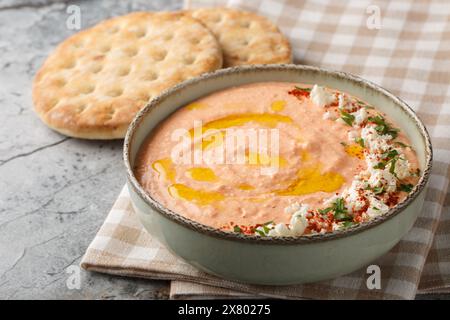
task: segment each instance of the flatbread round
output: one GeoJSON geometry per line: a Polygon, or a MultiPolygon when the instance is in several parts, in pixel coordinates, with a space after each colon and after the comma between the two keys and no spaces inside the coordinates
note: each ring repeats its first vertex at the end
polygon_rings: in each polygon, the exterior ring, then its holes
{"type": "Polygon", "coordinates": [[[213,32],[222,47],[224,58],[224,67],[228,67],[240,65],[255,64],[292,63],[292,55],[290,43],[274,24],[267,19],[254,13],[227,8],[201,8],[187,11],[189,15],[199,20],[213,32]]]}
{"type": "Polygon", "coordinates": [[[33,84],[33,98],[35,109],[42,120],[52,129],[69,136],[90,139],[110,139],[123,138],[129,124],[135,115],[150,99],[166,89],[184,80],[222,67],[222,54],[220,46],[209,30],[196,20],[181,13],[157,12],[137,12],[104,21],[91,28],[76,34],[62,42],[48,58],[35,77],[33,84]]]}

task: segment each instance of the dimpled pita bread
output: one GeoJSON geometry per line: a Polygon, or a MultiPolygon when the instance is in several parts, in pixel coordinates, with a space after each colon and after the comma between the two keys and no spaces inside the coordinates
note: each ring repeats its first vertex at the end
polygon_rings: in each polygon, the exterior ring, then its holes
{"type": "Polygon", "coordinates": [[[261,64],[292,63],[292,53],[290,44],[286,37],[282,34],[276,26],[267,19],[254,13],[226,8],[202,8],[193,10],[187,11],[189,15],[199,20],[211,30],[218,40],[222,48],[224,56],[224,67],[253,64],[261,64]]]}
{"type": "Polygon", "coordinates": [[[181,13],[159,12],[137,12],[104,21],[91,28],[76,34],[62,42],[48,58],[35,77],[33,84],[33,99],[36,112],[49,127],[68,136],[90,139],[110,139],[123,138],[129,124],[138,111],[152,98],[164,90],[182,81],[209,71],[222,67],[222,55],[220,46],[209,30],[196,20],[181,13]]]}

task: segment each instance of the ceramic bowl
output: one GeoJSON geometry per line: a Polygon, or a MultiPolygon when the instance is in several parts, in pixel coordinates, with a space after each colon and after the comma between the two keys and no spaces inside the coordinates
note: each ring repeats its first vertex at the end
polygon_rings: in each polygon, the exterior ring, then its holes
{"type": "Polygon", "coordinates": [[[389,251],[411,228],[422,207],[425,194],[424,190],[430,173],[432,157],[431,143],[425,127],[410,107],[398,97],[370,82],[348,73],[329,71],[314,67],[298,65],[267,65],[224,69],[186,81],[166,91],[140,111],[128,129],[124,146],[124,159],[127,172],[128,186],[133,206],[145,229],[173,253],[190,264],[206,272],[226,279],[255,284],[280,285],[308,283],[338,277],[368,265],[374,260],[389,251]],[[164,207],[143,190],[134,176],[133,168],[138,150],[145,139],[157,125],[177,109],[201,97],[229,87],[265,81],[295,82],[321,85],[347,92],[375,106],[394,120],[407,135],[417,153],[422,174],[418,183],[406,199],[384,215],[373,220],[344,230],[331,233],[297,237],[269,237],[249,236],[221,231],[188,219],[164,207]]]}

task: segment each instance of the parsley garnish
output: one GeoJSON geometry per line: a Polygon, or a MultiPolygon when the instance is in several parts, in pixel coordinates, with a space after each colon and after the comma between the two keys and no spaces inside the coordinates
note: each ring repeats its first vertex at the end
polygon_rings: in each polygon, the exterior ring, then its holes
{"type": "Polygon", "coordinates": [[[378,163],[374,166],[372,167],[375,169],[384,169],[386,165],[386,163],[384,162],[380,162],[378,163]]]}
{"type": "Polygon", "coordinates": [[[384,159],[393,159],[395,157],[399,155],[398,151],[394,149],[388,151],[384,153],[382,154],[384,155],[382,155],[384,159]]]}
{"type": "Polygon", "coordinates": [[[378,134],[383,135],[387,135],[385,134],[391,135],[394,139],[398,136],[399,129],[391,127],[385,120],[382,116],[378,115],[378,116],[368,118],[369,121],[374,123],[378,126],[374,127],[378,134]]]}
{"type": "Polygon", "coordinates": [[[358,99],[356,99],[357,103],[360,107],[362,107],[366,109],[374,109],[374,107],[369,105],[363,101],[358,99]]]}
{"type": "Polygon", "coordinates": [[[341,118],[344,122],[350,126],[352,126],[355,119],[355,116],[351,115],[351,114],[341,110],[340,112],[341,114],[341,118]]]}
{"type": "Polygon", "coordinates": [[[262,236],[266,236],[269,232],[270,230],[271,229],[267,226],[274,223],[273,221],[268,221],[257,228],[256,227],[255,232],[262,236]],[[258,228],[262,228],[262,230],[260,229],[258,228]]]}
{"type": "Polygon", "coordinates": [[[327,207],[329,208],[322,209],[318,209],[318,212],[323,215],[325,215],[329,213],[332,209],[332,207],[327,207]]]}
{"type": "Polygon", "coordinates": [[[243,233],[243,231],[239,226],[235,225],[233,229],[234,232],[239,233],[243,233]]]}
{"type": "Polygon", "coordinates": [[[355,225],[355,223],[351,221],[344,221],[342,224],[343,228],[348,228],[354,225],[355,225]]]}
{"type": "Polygon", "coordinates": [[[356,137],[355,142],[361,146],[363,148],[365,147],[364,140],[363,138],[357,138],[356,137]]]}
{"type": "Polygon", "coordinates": [[[366,190],[372,190],[376,195],[381,194],[385,191],[384,188],[384,186],[376,187],[371,188],[371,186],[370,188],[369,186],[364,189],[366,190]]]}
{"type": "Polygon", "coordinates": [[[381,187],[375,187],[372,189],[374,193],[375,194],[377,195],[383,193],[384,191],[384,186],[379,186],[381,187]]]}
{"type": "Polygon", "coordinates": [[[396,176],[395,171],[395,167],[397,159],[398,158],[394,158],[390,160],[390,165],[389,172],[394,175],[396,176]]]}
{"type": "Polygon", "coordinates": [[[337,198],[333,204],[329,207],[322,209],[318,209],[318,212],[323,215],[324,215],[330,212],[334,212],[334,216],[335,220],[342,221],[352,221],[353,217],[349,215],[346,206],[345,208],[344,199],[342,198],[337,198]]]}
{"type": "Polygon", "coordinates": [[[256,229],[255,228],[255,232],[259,234],[261,236],[266,236],[266,233],[264,229],[264,231],[256,229]]]}
{"type": "Polygon", "coordinates": [[[382,154],[382,159],[384,159],[372,167],[375,169],[385,169],[388,164],[390,164],[390,168],[389,169],[390,173],[395,175],[395,165],[398,159],[399,154],[396,149],[392,149],[382,154]]]}
{"type": "Polygon", "coordinates": [[[295,86],[295,89],[304,91],[309,92],[311,92],[312,89],[310,88],[304,88],[297,86],[295,86]]]}
{"type": "Polygon", "coordinates": [[[404,148],[409,148],[410,146],[404,143],[399,141],[395,141],[394,144],[404,148]]]}
{"type": "Polygon", "coordinates": [[[347,209],[345,208],[344,199],[342,198],[337,198],[331,207],[331,210],[334,211],[334,216],[336,220],[346,221],[350,221],[353,219],[352,218],[348,213],[347,209]]]}
{"type": "Polygon", "coordinates": [[[413,190],[413,185],[411,184],[400,184],[399,188],[400,190],[408,193],[411,192],[412,188],[413,190]]]}

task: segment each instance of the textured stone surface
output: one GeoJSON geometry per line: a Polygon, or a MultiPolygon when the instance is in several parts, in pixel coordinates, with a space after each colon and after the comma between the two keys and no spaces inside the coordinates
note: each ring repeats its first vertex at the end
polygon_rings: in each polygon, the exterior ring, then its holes
{"type": "MultiPolygon", "coordinates": [[[[69,290],[66,284],[69,275],[65,269],[71,265],[78,265],[85,250],[95,234],[125,181],[121,152],[122,141],[103,142],[78,140],[64,137],[46,128],[32,111],[31,82],[35,73],[49,52],[63,39],[75,32],[66,28],[66,3],[59,1],[0,0],[0,101],[2,112],[0,121],[0,298],[62,298],[109,298],[163,298],[168,296],[168,282],[128,279],[81,271],[81,290],[69,290]]],[[[108,17],[138,10],[167,10],[178,9],[182,3],[176,0],[138,1],[97,1],[69,1],[80,6],[82,29],[108,17]]]]}
{"type": "MultiPolygon", "coordinates": [[[[68,266],[78,266],[82,255],[103,221],[114,200],[125,182],[121,153],[122,141],[103,142],[78,140],[64,137],[46,128],[32,111],[31,92],[31,83],[33,76],[49,52],[62,40],[74,32],[66,28],[66,5],[73,4],[80,6],[82,28],[87,27],[107,17],[137,10],[173,10],[181,7],[181,0],[62,1],[58,0],[0,0],[0,102],[2,113],[0,123],[0,299],[147,299],[168,297],[168,282],[122,278],[81,271],[81,288],[70,290],[67,285],[69,274],[65,272],[68,266]]],[[[448,298],[448,296],[423,296],[422,298],[448,298]]]]}

